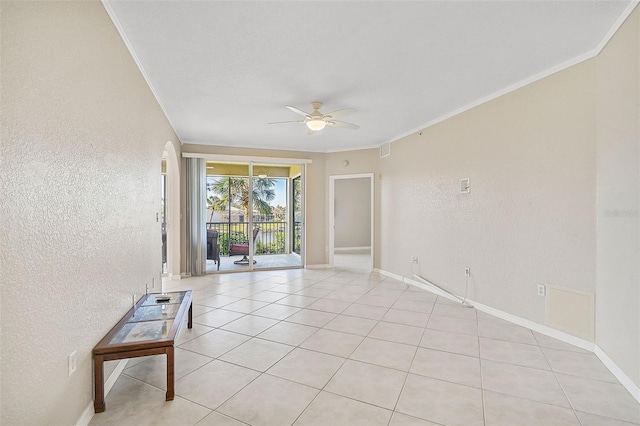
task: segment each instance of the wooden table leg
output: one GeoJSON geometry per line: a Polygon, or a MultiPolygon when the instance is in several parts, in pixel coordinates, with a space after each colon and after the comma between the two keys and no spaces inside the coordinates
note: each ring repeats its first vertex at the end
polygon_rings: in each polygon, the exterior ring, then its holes
{"type": "Polygon", "coordinates": [[[94,409],[95,413],[99,413],[104,412],[106,407],[104,399],[104,380],[103,361],[103,357],[99,355],[94,355],[94,385],[95,389],[94,404],[94,409]]]}
{"type": "Polygon", "coordinates": [[[174,400],[174,348],[175,347],[171,346],[166,349],[167,363],[167,384],[166,401],[174,400]]]}
{"type": "Polygon", "coordinates": [[[191,329],[192,327],[192,302],[189,306],[188,315],[188,328],[191,329]]]}

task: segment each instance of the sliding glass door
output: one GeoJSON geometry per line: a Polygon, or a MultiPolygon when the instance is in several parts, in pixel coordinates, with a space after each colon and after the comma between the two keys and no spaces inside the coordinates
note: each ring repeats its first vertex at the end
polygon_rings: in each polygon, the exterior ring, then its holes
{"type": "Polygon", "coordinates": [[[207,161],[207,210],[206,218],[207,240],[207,273],[263,269],[302,267],[303,239],[303,166],[289,164],[249,163],[207,161]]]}

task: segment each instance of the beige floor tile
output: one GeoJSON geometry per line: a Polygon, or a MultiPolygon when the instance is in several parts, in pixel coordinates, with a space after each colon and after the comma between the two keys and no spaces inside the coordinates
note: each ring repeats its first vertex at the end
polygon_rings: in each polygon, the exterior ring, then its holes
{"type": "Polygon", "coordinates": [[[364,339],[364,337],[356,335],[330,330],[320,329],[300,345],[300,347],[325,353],[342,357],[349,357],[352,353],[364,339]]]}
{"type": "Polygon", "coordinates": [[[619,383],[613,374],[609,371],[595,354],[591,353],[582,353],[546,348],[542,348],[543,351],[552,369],[556,372],[615,383],[619,383]]]}
{"type": "Polygon", "coordinates": [[[363,305],[367,305],[385,308],[385,312],[389,308],[395,303],[398,297],[393,297],[376,295],[372,295],[370,292],[358,299],[357,303],[363,305]]]}
{"type": "Polygon", "coordinates": [[[317,298],[322,298],[329,294],[332,290],[327,289],[308,287],[307,287],[300,290],[294,294],[299,295],[317,298]]]}
{"type": "Polygon", "coordinates": [[[338,314],[348,308],[352,303],[338,300],[325,299],[321,299],[308,306],[308,309],[316,310],[338,314]]]}
{"type": "Polygon", "coordinates": [[[311,404],[307,408],[294,425],[297,426],[326,426],[330,425],[369,426],[387,426],[392,413],[391,411],[371,405],[326,392],[321,392],[311,404]]]}
{"type": "Polygon", "coordinates": [[[253,294],[255,294],[259,292],[260,291],[254,291],[248,288],[244,287],[240,288],[236,288],[232,290],[222,293],[222,295],[227,296],[242,298],[245,298],[253,294]]]}
{"type": "Polygon", "coordinates": [[[410,287],[399,297],[402,299],[408,299],[424,301],[429,302],[436,302],[438,296],[432,293],[425,290],[419,289],[414,288],[416,287],[410,287]]]}
{"type": "Polygon", "coordinates": [[[216,329],[189,341],[181,345],[181,348],[210,357],[216,358],[232,349],[250,339],[251,337],[226,331],[224,330],[216,329]]]}
{"type": "Polygon", "coordinates": [[[318,298],[298,295],[291,295],[277,301],[276,303],[285,305],[298,307],[303,308],[308,306],[318,300],[318,298]]]}
{"type": "Polygon", "coordinates": [[[477,388],[481,387],[480,363],[479,358],[424,348],[419,348],[411,366],[410,371],[412,373],[469,386],[477,388]]]}
{"type": "Polygon", "coordinates": [[[253,338],[232,350],[228,352],[218,359],[245,367],[264,372],[277,362],[293,349],[294,347],[257,338],[253,338]]]}
{"type": "Polygon", "coordinates": [[[247,315],[221,327],[221,329],[247,335],[254,336],[260,333],[278,323],[278,321],[270,318],[267,318],[254,315],[247,315]]]}
{"type": "Polygon", "coordinates": [[[310,309],[302,309],[302,310],[294,314],[286,319],[287,322],[291,322],[317,327],[322,327],[336,317],[336,314],[332,313],[319,311],[310,309]]]}
{"type": "Polygon", "coordinates": [[[347,360],[326,386],[324,390],[381,407],[389,409],[393,409],[400,393],[406,377],[406,373],[400,371],[351,360],[347,360]]]}
{"type": "Polygon", "coordinates": [[[339,315],[327,324],[326,324],[324,328],[332,330],[361,335],[366,336],[375,326],[377,324],[376,320],[355,317],[343,315],[339,315]]]}
{"type": "Polygon", "coordinates": [[[419,346],[423,347],[472,356],[479,357],[479,349],[478,336],[463,334],[440,330],[426,329],[419,346]]]}
{"type": "Polygon", "coordinates": [[[215,328],[199,324],[194,322],[191,329],[187,328],[186,325],[181,328],[178,335],[175,340],[175,345],[178,346],[184,343],[193,339],[209,332],[215,328]]]}
{"type": "Polygon", "coordinates": [[[510,323],[486,322],[480,322],[478,327],[479,329],[479,336],[492,339],[509,341],[534,345],[537,345],[537,342],[533,336],[532,331],[526,328],[510,323]]]}
{"type": "Polygon", "coordinates": [[[106,412],[95,414],[89,424],[93,426],[104,425],[134,426],[143,425],[155,425],[166,426],[178,424],[195,424],[210,413],[209,409],[179,397],[170,402],[165,402],[165,392],[154,387],[121,374],[106,399],[106,412]]]}
{"type": "Polygon", "coordinates": [[[486,419],[486,426],[511,426],[515,425],[522,426],[580,426],[580,423],[573,410],[559,407],[488,391],[484,391],[484,399],[486,419]]]}
{"type": "Polygon", "coordinates": [[[421,376],[409,374],[396,408],[399,412],[444,425],[461,426],[484,425],[481,390],[461,385],[421,376]]]}
{"type": "Polygon", "coordinates": [[[267,290],[256,294],[254,294],[248,297],[249,299],[272,303],[287,297],[287,294],[267,290]]]}
{"type": "Polygon", "coordinates": [[[345,362],[344,358],[304,349],[300,348],[296,348],[267,371],[267,373],[302,384],[320,389],[322,389],[341,366],[345,362]]]}
{"type": "Polygon", "coordinates": [[[197,426],[246,426],[246,424],[238,421],[222,414],[214,411],[198,423],[197,422],[197,426]]]}
{"type": "Polygon", "coordinates": [[[211,327],[220,327],[241,317],[245,315],[244,314],[237,312],[228,311],[220,309],[206,313],[204,314],[193,318],[193,322],[211,327]]]}
{"type": "Polygon", "coordinates": [[[481,336],[480,341],[480,358],[485,359],[546,370],[551,370],[547,361],[539,346],[506,341],[483,338],[481,336]]]}
{"type": "Polygon", "coordinates": [[[285,322],[283,321],[266,330],[258,335],[259,338],[295,346],[297,346],[318,330],[318,328],[289,322],[285,322]]]}
{"type": "Polygon", "coordinates": [[[215,295],[199,300],[197,304],[211,307],[215,308],[219,308],[237,301],[242,299],[239,297],[233,297],[226,295],[215,295]]]}
{"type": "Polygon", "coordinates": [[[270,304],[251,313],[253,315],[270,318],[278,320],[282,320],[292,315],[301,310],[301,308],[294,307],[285,305],[274,304],[270,304]]]}
{"type": "Polygon", "coordinates": [[[392,306],[394,309],[398,309],[429,314],[433,311],[434,303],[429,301],[417,300],[405,298],[401,298],[396,301],[392,306]]]}
{"type": "Polygon", "coordinates": [[[327,299],[334,300],[338,300],[352,303],[355,302],[363,296],[359,293],[349,292],[348,291],[336,290],[324,297],[327,299]]]}
{"type": "Polygon", "coordinates": [[[581,422],[582,426],[636,426],[637,424],[625,422],[620,420],[613,419],[592,414],[578,411],[576,413],[581,422]]]}
{"type": "MultiPolygon", "coordinates": [[[[166,389],[166,371],[167,364],[165,355],[157,355],[148,357],[144,361],[124,370],[124,374],[137,379],[161,389],[166,389]]],[[[174,381],[194,371],[213,360],[213,358],[178,348],[173,352],[175,353],[174,366],[174,381]]]]}
{"type": "Polygon", "coordinates": [[[385,283],[382,283],[377,286],[369,291],[367,294],[371,296],[380,296],[395,300],[397,300],[404,292],[404,288],[397,288],[395,285],[391,288],[385,287],[385,283]]]}
{"type": "Polygon", "coordinates": [[[388,426],[441,426],[434,423],[421,419],[403,414],[396,411],[394,412],[391,420],[388,426]]]}
{"type": "Polygon", "coordinates": [[[429,319],[427,326],[428,329],[435,329],[439,330],[471,335],[475,336],[478,335],[478,322],[473,320],[461,319],[461,318],[441,316],[432,314],[429,319]]]}
{"type": "Polygon", "coordinates": [[[250,313],[267,305],[268,305],[268,302],[264,302],[250,299],[243,299],[236,302],[230,303],[232,304],[225,305],[224,309],[227,310],[244,313],[246,314],[250,313]]]}
{"type": "Polygon", "coordinates": [[[318,394],[319,390],[293,382],[268,375],[262,375],[228,401],[217,410],[222,413],[251,425],[260,426],[274,426],[291,425],[318,394]]]}
{"type": "Polygon", "coordinates": [[[176,385],[175,390],[177,395],[201,405],[212,409],[216,408],[257,377],[259,373],[249,369],[217,360],[215,360],[190,374],[176,381],[176,385]]]}
{"type": "Polygon", "coordinates": [[[465,319],[472,320],[477,320],[476,311],[474,308],[470,308],[459,305],[455,305],[439,303],[436,303],[433,309],[432,314],[443,316],[447,316],[465,319]]]}
{"type": "Polygon", "coordinates": [[[564,389],[575,410],[598,415],[624,421],[640,424],[640,405],[622,385],[601,381],[567,375],[562,374],[558,374],[558,378],[564,389]]]}
{"type": "Polygon", "coordinates": [[[569,403],[553,372],[487,360],[483,360],[481,366],[482,370],[483,388],[487,390],[558,406],[568,408],[570,407],[569,403]]]}
{"type": "Polygon", "coordinates": [[[367,305],[359,304],[359,300],[358,302],[351,305],[341,314],[356,317],[377,320],[381,319],[385,315],[389,308],[367,305]]]}
{"type": "Polygon", "coordinates": [[[196,317],[203,314],[211,311],[217,308],[215,308],[203,305],[199,305],[193,302],[192,307],[192,313],[193,317],[196,317]]]}
{"type": "Polygon", "coordinates": [[[392,322],[396,323],[424,328],[427,324],[429,319],[429,314],[408,311],[391,308],[387,312],[382,319],[382,321],[392,322]]]}
{"type": "Polygon", "coordinates": [[[551,337],[542,334],[535,331],[532,332],[540,347],[564,350],[581,353],[593,353],[578,347],[551,337]]]}
{"type": "Polygon", "coordinates": [[[390,341],[398,343],[402,343],[416,346],[420,343],[424,330],[423,328],[388,322],[379,321],[370,333],[369,337],[390,341]]]}
{"type": "Polygon", "coordinates": [[[410,367],[417,349],[417,347],[403,344],[370,338],[366,338],[351,355],[350,358],[356,360],[380,366],[392,368],[404,371],[408,371],[410,367]]]}
{"type": "Polygon", "coordinates": [[[345,283],[339,283],[331,281],[327,281],[329,280],[327,279],[324,280],[316,283],[311,286],[314,288],[318,288],[325,289],[333,291],[339,290],[345,286],[345,283]]]}

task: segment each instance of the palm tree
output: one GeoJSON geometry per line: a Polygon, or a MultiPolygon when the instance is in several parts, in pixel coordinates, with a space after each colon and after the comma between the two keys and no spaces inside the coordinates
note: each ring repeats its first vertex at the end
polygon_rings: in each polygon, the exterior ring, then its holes
{"type": "MultiPolygon", "coordinates": [[[[207,189],[215,194],[209,197],[211,200],[211,206],[217,210],[224,210],[230,205],[236,208],[243,209],[248,216],[249,210],[249,191],[248,186],[249,182],[248,178],[242,178],[226,177],[207,184],[207,189]]],[[[253,207],[262,214],[271,214],[271,209],[270,202],[275,199],[275,190],[276,180],[269,178],[255,178],[253,185],[253,207]]]]}

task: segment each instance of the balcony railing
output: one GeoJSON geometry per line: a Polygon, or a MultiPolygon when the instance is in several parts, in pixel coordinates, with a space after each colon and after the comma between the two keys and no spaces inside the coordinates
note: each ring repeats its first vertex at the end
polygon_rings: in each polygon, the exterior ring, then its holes
{"type": "MultiPolygon", "coordinates": [[[[256,238],[255,254],[261,255],[266,254],[286,254],[286,239],[289,233],[286,232],[287,222],[254,222],[254,225],[259,227],[260,231],[256,238]]],[[[207,222],[207,228],[217,230],[219,234],[218,241],[222,255],[228,255],[230,244],[249,244],[249,222],[207,222]]],[[[294,222],[294,233],[293,252],[300,254],[300,234],[301,226],[300,222],[294,222]]]]}

